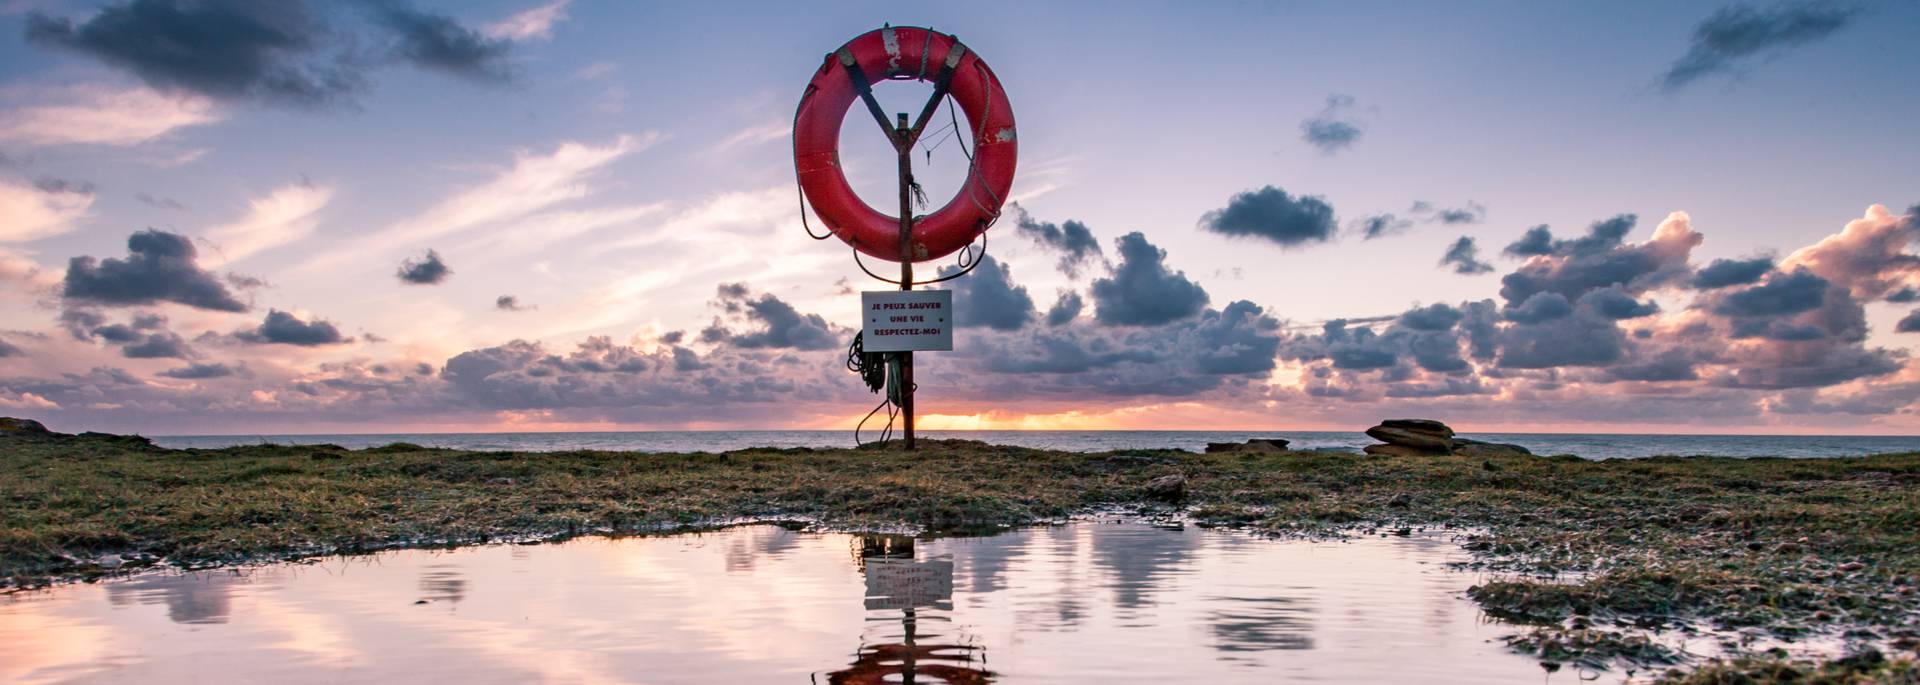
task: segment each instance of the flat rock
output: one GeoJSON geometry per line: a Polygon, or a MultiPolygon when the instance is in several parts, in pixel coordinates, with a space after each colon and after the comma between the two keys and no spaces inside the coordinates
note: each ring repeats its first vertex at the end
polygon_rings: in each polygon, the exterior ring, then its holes
{"type": "Polygon", "coordinates": [[[1451,432],[1441,433],[1414,430],[1382,424],[1366,430],[1366,435],[1386,443],[1410,447],[1429,452],[1450,453],[1453,447],[1451,432]]]}
{"type": "Polygon", "coordinates": [[[1208,442],[1204,451],[1209,454],[1224,453],[1276,453],[1288,451],[1290,441],[1283,439],[1265,438],[1249,439],[1244,443],[1222,442],[1208,442]]]}
{"type": "Polygon", "coordinates": [[[1452,438],[1454,431],[1444,423],[1436,420],[1426,419],[1388,419],[1381,422],[1380,427],[1401,429],[1409,431],[1425,433],[1440,433],[1452,438]]]}
{"type": "Polygon", "coordinates": [[[1404,445],[1386,444],[1368,445],[1363,448],[1364,453],[1383,456],[1417,457],[1430,456],[1442,456],[1448,454],[1447,452],[1413,447],[1404,445]]]}

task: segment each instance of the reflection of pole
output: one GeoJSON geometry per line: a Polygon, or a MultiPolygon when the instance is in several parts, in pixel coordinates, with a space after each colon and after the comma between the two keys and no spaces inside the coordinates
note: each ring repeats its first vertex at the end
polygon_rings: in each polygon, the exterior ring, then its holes
{"type": "Polygon", "coordinates": [[[904,643],[906,647],[905,656],[902,663],[903,683],[907,685],[914,685],[916,672],[916,646],[915,642],[916,622],[915,610],[909,607],[904,610],[903,624],[905,632],[904,643]]]}
{"type": "MultiPolygon", "coordinates": [[[[900,220],[901,289],[905,291],[912,288],[913,272],[911,187],[913,182],[911,168],[911,149],[917,129],[910,127],[906,112],[899,113],[894,138],[899,160],[900,220]]],[[[901,352],[901,407],[904,418],[904,436],[906,450],[915,450],[913,355],[911,351],[901,352]]]]}

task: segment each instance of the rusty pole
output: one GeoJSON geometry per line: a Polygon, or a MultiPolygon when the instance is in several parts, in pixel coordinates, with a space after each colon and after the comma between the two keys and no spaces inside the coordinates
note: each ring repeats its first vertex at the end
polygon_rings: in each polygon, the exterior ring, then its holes
{"type": "MultiPolygon", "coordinates": [[[[901,269],[900,286],[903,291],[911,290],[913,282],[912,218],[911,189],[913,182],[911,168],[911,150],[919,127],[910,127],[907,113],[898,113],[894,141],[898,154],[898,170],[900,189],[900,239],[901,269]]],[[[915,449],[913,352],[898,352],[902,357],[901,389],[905,448],[910,451],[915,449]]]]}

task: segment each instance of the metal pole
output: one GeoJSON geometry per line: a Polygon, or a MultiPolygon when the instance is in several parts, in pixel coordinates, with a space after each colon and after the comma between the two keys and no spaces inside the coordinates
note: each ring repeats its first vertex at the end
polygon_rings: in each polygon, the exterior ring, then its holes
{"type": "MultiPolygon", "coordinates": [[[[911,184],[912,186],[911,153],[915,131],[909,126],[906,112],[898,113],[894,139],[898,154],[900,197],[900,237],[901,271],[900,284],[903,291],[912,289],[913,273],[911,184]]],[[[899,353],[902,357],[901,391],[904,426],[905,448],[910,451],[916,449],[914,414],[913,353],[908,351],[899,353]]]]}

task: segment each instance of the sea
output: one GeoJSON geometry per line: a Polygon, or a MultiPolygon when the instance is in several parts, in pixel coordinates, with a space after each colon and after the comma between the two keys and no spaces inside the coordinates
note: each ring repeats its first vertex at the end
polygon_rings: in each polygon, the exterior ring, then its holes
{"type": "MultiPolygon", "coordinates": [[[[760,447],[848,448],[857,445],[851,430],[785,430],[781,431],[685,431],[223,435],[150,436],[157,443],[168,448],[212,448],[256,444],[331,444],[357,449],[401,442],[454,449],[535,452],[596,450],[656,453],[719,452],[760,447]]],[[[1459,437],[1520,445],[1539,455],[1569,454],[1591,459],[1638,458],[1657,456],[1697,456],[1823,458],[1920,451],[1920,436],[1696,435],[1534,433],[1464,433],[1459,437]]],[[[979,440],[994,444],[1080,452],[1159,449],[1202,451],[1208,442],[1239,442],[1254,438],[1284,438],[1294,450],[1329,450],[1355,452],[1375,441],[1359,432],[1278,431],[1274,432],[1103,430],[1093,431],[1036,430],[1032,431],[923,431],[922,438],[979,440]]]]}

